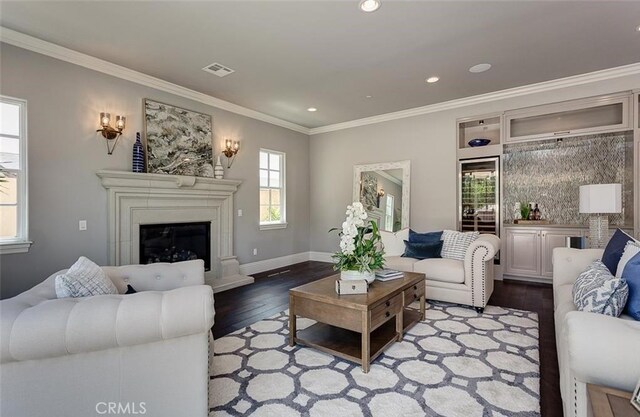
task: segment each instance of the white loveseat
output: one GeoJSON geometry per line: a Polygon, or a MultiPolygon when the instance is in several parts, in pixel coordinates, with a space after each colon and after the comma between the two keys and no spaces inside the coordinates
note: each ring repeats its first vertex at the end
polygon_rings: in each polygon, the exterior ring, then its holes
{"type": "Polygon", "coordinates": [[[575,280],[592,262],[601,258],[603,251],[599,249],[581,249],[555,248],[553,254],[554,317],[560,376],[560,385],[565,417],[589,417],[593,415],[588,396],[586,384],[592,383],[632,392],[640,378],[640,323],[625,315],[618,318],[592,313],[577,311],[573,301],[572,291],[575,280]]]}
{"type": "Polygon", "coordinates": [[[127,295],[105,295],[81,298],[56,299],[54,287],[55,274],[31,289],[17,296],[0,302],[0,415],[15,417],[83,417],[113,414],[164,416],[206,416],[208,412],[208,346],[210,330],[214,320],[213,292],[210,286],[204,285],[204,261],[197,260],[170,264],[139,265],[103,268],[122,294],[129,283],[139,293],[127,295]]]}
{"type": "Polygon", "coordinates": [[[471,244],[466,253],[464,261],[444,258],[436,258],[420,260],[401,256],[405,250],[404,240],[408,240],[409,228],[394,233],[381,231],[382,240],[385,252],[385,267],[408,272],[418,272],[426,274],[426,297],[430,299],[466,305],[474,307],[479,311],[483,311],[493,291],[494,285],[494,269],[493,260],[500,247],[500,240],[496,235],[482,234],[471,244]]]}

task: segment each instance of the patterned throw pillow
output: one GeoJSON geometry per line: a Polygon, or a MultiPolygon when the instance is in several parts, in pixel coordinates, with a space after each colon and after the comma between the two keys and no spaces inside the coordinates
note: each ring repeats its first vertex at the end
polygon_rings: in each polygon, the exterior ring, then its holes
{"type": "Polygon", "coordinates": [[[55,290],[58,298],[65,298],[70,297],[74,298],[106,294],[118,294],[118,290],[102,269],[98,265],[82,255],[66,273],[56,276],[55,281],[55,290]]]}
{"type": "Polygon", "coordinates": [[[443,245],[441,253],[442,258],[454,259],[459,260],[464,260],[467,250],[473,241],[474,242],[478,237],[480,232],[466,232],[466,233],[449,230],[444,230],[442,236],[443,245]]]}
{"type": "Polygon", "coordinates": [[[614,277],[608,268],[603,262],[598,260],[592,263],[588,269],[579,275],[574,284],[573,289],[573,297],[576,308],[581,311],[596,313],[617,317],[623,312],[627,300],[629,289],[625,280],[614,277]]]}

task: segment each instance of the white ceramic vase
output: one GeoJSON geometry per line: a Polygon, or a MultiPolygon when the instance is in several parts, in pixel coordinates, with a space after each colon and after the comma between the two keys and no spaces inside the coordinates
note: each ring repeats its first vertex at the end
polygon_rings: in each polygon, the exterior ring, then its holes
{"type": "Polygon", "coordinates": [[[366,280],[370,285],[375,279],[375,272],[363,272],[352,270],[341,270],[340,275],[340,280],[366,280]]]}
{"type": "Polygon", "coordinates": [[[214,168],[214,178],[217,179],[223,179],[224,177],[224,171],[223,167],[221,163],[221,159],[220,155],[218,155],[214,168]]]}

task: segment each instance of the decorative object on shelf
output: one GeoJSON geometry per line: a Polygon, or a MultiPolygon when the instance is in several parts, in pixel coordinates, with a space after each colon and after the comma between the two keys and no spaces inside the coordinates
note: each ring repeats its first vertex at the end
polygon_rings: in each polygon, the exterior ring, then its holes
{"type": "Polygon", "coordinates": [[[375,270],[382,269],[384,265],[384,251],[381,245],[381,236],[376,222],[372,220],[367,221],[368,216],[361,202],[355,202],[347,206],[346,219],[341,229],[334,228],[329,231],[340,230],[340,250],[331,256],[337,261],[333,269],[341,271],[341,280],[358,280],[365,279],[369,284],[375,280],[375,270]]]}
{"type": "Polygon", "coordinates": [[[132,154],[132,172],[137,173],[144,173],[144,159],[145,161],[144,153],[144,149],[141,141],[140,132],[136,132],[136,141],[134,142],[132,154]]]}
{"type": "Polygon", "coordinates": [[[482,138],[476,138],[469,141],[468,144],[471,147],[480,147],[488,145],[491,141],[490,139],[482,138]]]}
{"type": "Polygon", "coordinates": [[[221,157],[222,156],[218,155],[216,161],[214,169],[214,178],[217,179],[223,179],[224,177],[224,170],[221,161],[221,157]]]}
{"type": "Polygon", "coordinates": [[[212,137],[212,116],[180,108],[148,99],[144,99],[147,168],[148,172],[201,177],[214,177],[212,137]]]}
{"type": "Polygon", "coordinates": [[[232,165],[239,150],[239,141],[233,141],[230,139],[225,139],[225,147],[222,152],[227,159],[227,169],[231,168],[232,165]]]}
{"type": "Polygon", "coordinates": [[[590,214],[589,221],[589,246],[592,248],[603,248],[607,242],[609,237],[609,225],[607,213],[621,213],[622,209],[622,188],[621,184],[592,184],[580,186],[579,191],[579,212],[582,214],[590,214]]]}
{"type": "Polygon", "coordinates": [[[111,121],[111,117],[110,113],[102,112],[100,114],[100,122],[101,128],[96,131],[102,134],[106,141],[107,151],[108,155],[112,155],[114,149],[120,136],[125,127],[126,121],[126,117],[118,115],[116,117],[115,128],[110,126],[111,121]],[[110,147],[110,143],[112,144],[110,147]]]}
{"type": "Polygon", "coordinates": [[[520,210],[521,220],[530,220],[529,217],[531,212],[531,208],[529,204],[525,202],[521,202],[520,205],[520,210]]]}

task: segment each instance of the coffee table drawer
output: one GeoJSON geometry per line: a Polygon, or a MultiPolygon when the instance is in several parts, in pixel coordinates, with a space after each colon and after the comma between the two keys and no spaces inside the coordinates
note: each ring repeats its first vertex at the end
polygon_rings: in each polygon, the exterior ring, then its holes
{"type": "Polygon", "coordinates": [[[400,312],[403,306],[402,294],[399,294],[378,305],[371,310],[371,328],[374,329],[385,322],[390,318],[394,316],[400,312]]]}
{"type": "Polygon", "coordinates": [[[413,302],[421,298],[425,293],[425,287],[424,283],[423,283],[412,286],[404,291],[404,299],[407,306],[413,302]]]}

